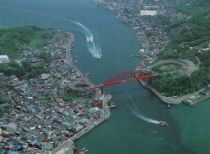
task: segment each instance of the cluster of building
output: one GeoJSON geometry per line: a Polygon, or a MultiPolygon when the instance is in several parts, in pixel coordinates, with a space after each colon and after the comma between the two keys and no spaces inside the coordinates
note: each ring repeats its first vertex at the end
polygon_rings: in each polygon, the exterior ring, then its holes
{"type": "Polygon", "coordinates": [[[189,95],[183,96],[182,103],[188,104],[189,105],[193,105],[197,103],[210,97],[210,85],[209,83],[206,87],[194,93],[189,95]]]}
{"type": "Polygon", "coordinates": [[[158,15],[166,17],[168,17],[170,21],[172,21],[185,18],[185,15],[181,13],[177,12],[172,3],[166,0],[149,0],[151,1],[137,0],[97,0],[98,4],[111,10],[116,13],[119,18],[124,22],[129,25],[132,26],[139,41],[141,45],[140,54],[141,58],[142,57],[141,61],[141,65],[145,67],[145,68],[151,64],[155,61],[157,56],[162,50],[166,45],[168,43],[168,39],[167,35],[161,28],[157,26],[157,20],[156,16],[158,15]]]}
{"type": "Polygon", "coordinates": [[[124,1],[120,0],[116,1],[101,0],[97,2],[105,7],[106,7],[115,11],[120,18],[121,19],[126,23],[132,26],[141,45],[142,49],[140,49],[140,55],[143,57],[141,65],[146,67],[147,66],[154,62],[155,57],[156,57],[165,46],[167,42],[167,38],[165,33],[163,33],[161,29],[157,27],[154,16],[165,13],[165,9],[164,2],[155,0],[149,2],[141,0],[136,0],[124,1]]]}
{"type": "MultiPolygon", "coordinates": [[[[70,83],[81,80],[86,80],[81,72],[73,65],[69,52],[74,40],[72,34],[60,32],[57,32],[55,36],[44,49],[44,52],[50,52],[52,56],[52,61],[49,63],[45,63],[49,73],[41,74],[38,78],[25,79],[21,79],[13,75],[11,76],[7,76],[0,72],[0,82],[6,87],[3,92],[8,96],[10,103],[2,104],[1,105],[7,106],[7,110],[4,115],[0,120],[0,151],[4,153],[8,152],[27,153],[49,153],[61,145],[67,140],[71,139],[73,140],[78,138],[82,132],[87,132],[87,128],[92,127],[97,122],[105,119],[106,115],[100,93],[95,95],[93,97],[75,98],[65,102],[60,95],[61,91],[65,90],[70,83]]],[[[42,60],[36,56],[37,51],[28,47],[23,53],[23,57],[31,60],[31,63],[37,63],[42,60]]]]}

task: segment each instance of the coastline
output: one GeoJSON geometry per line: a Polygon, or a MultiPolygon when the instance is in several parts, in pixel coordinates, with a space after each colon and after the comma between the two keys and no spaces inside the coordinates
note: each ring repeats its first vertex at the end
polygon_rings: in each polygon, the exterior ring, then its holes
{"type": "Polygon", "coordinates": [[[99,119],[95,121],[94,122],[93,124],[89,125],[81,131],[76,134],[72,137],[71,138],[72,141],[75,141],[84,135],[89,132],[94,128],[97,126],[98,126],[108,119],[109,117],[110,119],[111,113],[108,105],[108,101],[111,99],[111,95],[107,95],[108,98],[107,99],[104,103],[104,111],[103,116],[99,119]]]}
{"type": "Polygon", "coordinates": [[[159,98],[162,102],[166,104],[171,105],[181,104],[182,102],[177,100],[177,99],[170,97],[165,97],[161,95],[160,94],[157,90],[149,86],[148,86],[146,82],[142,80],[139,80],[139,82],[142,86],[143,87],[148,89],[159,98]]]}
{"type": "MultiPolygon", "coordinates": [[[[147,72],[148,71],[148,67],[157,59],[157,55],[163,50],[168,42],[167,39],[167,34],[163,32],[155,26],[155,30],[152,30],[152,26],[154,29],[154,25],[148,21],[147,20],[148,16],[144,17],[144,16],[140,17],[140,15],[137,15],[126,13],[123,10],[125,9],[125,5],[117,6],[117,1],[116,3],[112,1],[110,2],[106,0],[96,0],[96,3],[100,6],[110,10],[124,23],[131,27],[132,28],[141,47],[139,50],[139,54],[136,56],[139,56],[141,61],[136,67],[135,70],[142,70],[147,72]],[[151,39],[149,38],[155,38],[155,42],[151,39]],[[148,38],[148,33],[153,35],[149,36],[148,38]],[[138,66],[142,66],[139,69],[138,66]]],[[[139,82],[143,87],[148,89],[149,90],[161,100],[161,101],[169,106],[174,105],[185,103],[185,104],[192,105],[197,104],[197,103],[210,97],[210,96],[203,96],[201,95],[197,97],[201,97],[195,100],[191,99],[191,97],[193,97],[205,89],[201,89],[193,93],[188,94],[186,95],[178,96],[174,96],[168,97],[161,95],[161,93],[154,88],[148,85],[146,81],[140,80],[139,82]]],[[[166,13],[166,9],[164,4],[160,2],[161,9],[162,13],[166,13]]],[[[140,5],[143,5],[143,1],[139,1],[140,5]]]]}
{"type": "MultiPolygon", "coordinates": [[[[103,102],[103,109],[104,111],[102,117],[97,120],[96,120],[88,125],[83,129],[77,133],[69,139],[72,143],[72,144],[78,139],[84,135],[88,133],[96,127],[101,124],[109,118],[110,118],[111,114],[111,112],[109,108],[108,103],[112,98],[112,96],[111,95],[107,95],[105,94],[106,99],[103,102]]],[[[71,67],[81,74],[82,74],[83,74],[75,64],[74,64],[72,56],[72,52],[73,45],[69,45],[71,46],[67,46],[66,51],[67,51],[66,54],[67,66],[68,64],[70,68],[71,67]]],[[[82,80],[84,80],[92,87],[96,86],[86,77],[85,77],[82,75],[82,80]]],[[[57,149],[62,149],[64,143],[64,146],[66,144],[65,142],[55,149],[57,150],[55,151],[60,151],[57,149]]],[[[72,35],[71,33],[64,32],[70,35],[72,35]]],[[[73,37],[73,42],[75,41],[74,36],[73,37]]]]}
{"type": "Polygon", "coordinates": [[[42,49],[35,49],[29,44],[25,47],[17,59],[21,61],[27,59],[32,66],[42,65],[47,70],[31,78],[18,77],[14,74],[8,75],[0,72],[1,83],[6,86],[3,91],[11,102],[9,110],[5,112],[0,122],[1,124],[0,135],[7,133],[8,135],[7,140],[2,140],[2,147],[7,147],[8,141],[12,147],[8,149],[1,149],[2,152],[8,152],[8,150],[17,150],[14,145],[18,142],[21,142],[21,153],[55,153],[65,151],[73,151],[73,142],[69,142],[70,140],[74,141],[79,138],[110,117],[111,113],[107,103],[112,97],[106,94],[100,102],[100,96],[97,92],[94,97],[86,98],[82,98],[72,95],[68,90],[68,85],[73,82],[86,81],[90,86],[94,86],[82,72],[74,65],[71,51],[75,41],[74,35],[69,32],[64,32],[56,29],[54,35],[46,43],[42,49]],[[96,106],[92,104],[93,102],[101,103],[101,106],[96,106]],[[45,54],[44,58],[39,57],[40,53],[45,54]],[[2,127],[6,127],[3,131],[2,127]]]}
{"type": "MultiPolygon", "coordinates": [[[[135,34],[138,41],[141,46],[141,47],[139,50],[139,56],[141,60],[141,62],[139,65],[144,66],[145,69],[150,64],[154,61],[155,57],[156,59],[156,54],[158,54],[164,47],[166,43],[166,40],[161,47],[159,46],[157,51],[155,53],[151,59],[149,58],[151,54],[150,53],[150,46],[151,42],[147,39],[144,28],[143,30],[143,27],[146,27],[146,25],[143,20],[139,23],[141,25],[135,26],[135,24],[132,24],[123,17],[123,13],[121,12],[116,12],[119,10],[115,10],[115,7],[110,5],[106,4],[105,0],[96,0],[96,3],[100,6],[110,10],[118,17],[121,21],[131,27],[135,34]],[[144,52],[141,52],[142,51],[144,52]]],[[[149,86],[148,85],[145,81],[141,80],[139,80],[139,84],[145,88],[146,88],[149,90],[160,99],[163,103],[170,104],[179,104],[182,102],[177,100],[174,98],[170,97],[165,97],[160,94],[157,90],[149,86]]],[[[163,33],[164,37],[167,37],[164,35],[163,33]]],[[[155,47],[156,46],[152,47],[155,48],[155,47]]],[[[138,67],[138,65],[136,66],[138,67]]]]}
{"type": "Polygon", "coordinates": [[[150,86],[148,86],[146,82],[142,80],[139,80],[139,82],[143,87],[148,89],[154,94],[164,103],[168,105],[168,107],[171,107],[172,105],[185,104],[193,106],[194,105],[200,102],[209,98],[210,98],[210,96],[208,96],[208,95],[199,99],[194,101],[195,102],[187,102],[186,100],[194,95],[198,94],[204,90],[205,89],[200,89],[199,91],[195,92],[192,94],[185,95],[177,97],[166,97],[161,95],[157,90],[150,86]]]}

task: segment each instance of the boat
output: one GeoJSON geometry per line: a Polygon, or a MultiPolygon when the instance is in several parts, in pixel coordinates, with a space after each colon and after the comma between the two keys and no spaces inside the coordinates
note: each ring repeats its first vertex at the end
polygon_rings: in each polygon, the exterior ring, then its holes
{"type": "Polygon", "coordinates": [[[113,105],[109,105],[109,108],[116,108],[117,107],[116,104],[111,104],[113,105]]]}
{"type": "Polygon", "coordinates": [[[87,150],[85,147],[80,150],[84,151],[87,150]]]}
{"type": "Polygon", "coordinates": [[[88,152],[88,149],[87,148],[83,148],[82,150],[84,153],[88,152]]]}
{"type": "Polygon", "coordinates": [[[96,57],[97,60],[100,60],[102,58],[100,57],[96,57]]]}
{"type": "Polygon", "coordinates": [[[100,55],[96,55],[95,59],[96,58],[98,60],[102,59],[101,58],[101,56],[100,55]]]}
{"type": "Polygon", "coordinates": [[[87,153],[88,151],[88,149],[83,152],[87,153]]]}
{"type": "Polygon", "coordinates": [[[168,123],[164,121],[158,121],[161,123],[158,123],[162,126],[168,126],[168,123]]]}
{"type": "Polygon", "coordinates": [[[89,43],[93,42],[93,37],[88,37],[87,36],[86,41],[89,43]]]}
{"type": "Polygon", "coordinates": [[[117,106],[114,102],[110,101],[108,103],[109,108],[116,108],[117,106]]]}

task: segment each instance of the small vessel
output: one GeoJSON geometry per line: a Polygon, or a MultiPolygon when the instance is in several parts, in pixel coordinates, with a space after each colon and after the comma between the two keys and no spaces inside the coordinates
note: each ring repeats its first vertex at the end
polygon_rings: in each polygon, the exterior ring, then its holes
{"type": "Polygon", "coordinates": [[[82,150],[84,153],[88,152],[88,149],[87,148],[83,148],[82,150]]]}
{"type": "Polygon", "coordinates": [[[100,60],[102,58],[100,57],[96,57],[97,60],[100,60]]]}
{"type": "Polygon", "coordinates": [[[88,149],[83,151],[86,153],[88,152],[88,149]]]}
{"type": "Polygon", "coordinates": [[[168,123],[164,121],[159,121],[160,123],[159,124],[163,126],[168,126],[168,123]]]}
{"type": "Polygon", "coordinates": [[[80,149],[83,151],[87,149],[85,148],[80,149]]]}
{"type": "Polygon", "coordinates": [[[86,41],[89,43],[93,42],[93,37],[88,37],[87,36],[86,41]]]}
{"type": "Polygon", "coordinates": [[[110,101],[109,103],[108,101],[109,108],[116,108],[117,106],[114,102],[110,101]]]}
{"type": "Polygon", "coordinates": [[[100,61],[101,57],[100,55],[96,55],[95,57],[98,61],[99,59],[100,61]]]}

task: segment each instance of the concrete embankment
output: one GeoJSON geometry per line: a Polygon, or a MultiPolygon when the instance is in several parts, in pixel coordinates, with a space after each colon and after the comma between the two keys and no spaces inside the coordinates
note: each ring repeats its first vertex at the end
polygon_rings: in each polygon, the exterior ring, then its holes
{"type": "Polygon", "coordinates": [[[104,99],[104,112],[100,119],[97,120],[92,123],[89,124],[89,125],[79,132],[72,137],[71,138],[72,141],[75,141],[76,140],[90,131],[94,128],[99,125],[106,120],[111,116],[111,113],[109,109],[108,103],[112,98],[112,96],[110,95],[106,95],[104,99]]]}
{"type": "Polygon", "coordinates": [[[147,84],[145,81],[139,80],[139,83],[144,87],[150,90],[164,103],[170,105],[175,105],[185,103],[183,104],[193,105],[197,104],[197,103],[209,98],[210,96],[210,95],[205,96],[200,94],[204,89],[201,89],[197,91],[194,93],[181,96],[177,96],[167,97],[163,96],[155,89],[147,84]]]}
{"type": "Polygon", "coordinates": [[[144,87],[150,90],[164,103],[171,105],[181,104],[182,103],[182,99],[178,98],[168,97],[163,96],[155,89],[148,85],[145,81],[139,80],[139,83],[144,87]]]}
{"type": "MultiPolygon", "coordinates": [[[[67,152],[72,151],[73,153],[74,145],[73,147],[73,142],[82,136],[87,133],[100,124],[110,117],[111,114],[108,105],[108,100],[109,102],[112,98],[111,95],[105,95],[103,99],[103,111],[104,111],[101,116],[98,120],[91,120],[91,122],[84,128],[77,133],[75,135],[64,142],[51,152],[54,154],[63,154],[67,152]]],[[[65,61],[69,68],[72,68],[81,75],[80,78],[81,78],[78,82],[81,80],[85,81],[88,84],[92,87],[94,87],[94,84],[88,79],[86,77],[74,64],[72,56],[71,50],[73,46],[73,42],[75,41],[74,36],[70,33],[66,33],[72,36],[72,38],[67,45],[63,46],[63,50],[67,51],[62,53],[66,53],[66,61],[65,61]]]]}
{"type": "MultiPolygon", "coordinates": [[[[81,131],[76,134],[72,137],[71,138],[72,142],[73,141],[79,138],[91,130],[95,127],[97,126],[110,117],[111,113],[108,106],[108,102],[112,99],[111,95],[106,95],[104,99],[104,111],[103,116],[99,119],[90,124],[81,131]]],[[[69,66],[73,67],[72,66],[81,74],[83,73],[74,65],[71,53],[71,47],[69,47],[68,50],[70,52],[66,52],[66,58],[69,65],[69,66]]],[[[94,87],[94,84],[88,79],[84,77],[82,78],[92,86],[94,87]]]]}

